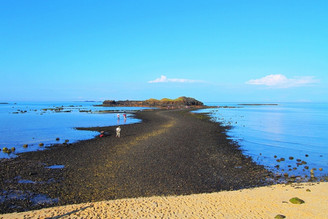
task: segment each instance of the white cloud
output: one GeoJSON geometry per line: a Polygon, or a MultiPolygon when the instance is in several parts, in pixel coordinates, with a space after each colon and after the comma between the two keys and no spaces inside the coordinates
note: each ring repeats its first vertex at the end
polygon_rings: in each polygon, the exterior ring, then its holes
{"type": "Polygon", "coordinates": [[[165,77],[167,76],[161,75],[161,77],[151,81],[148,81],[148,83],[166,83],[170,82],[179,83],[198,83],[196,82],[200,83],[205,81],[196,80],[186,79],[170,78],[165,77]]]}
{"type": "Polygon", "coordinates": [[[296,87],[309,85],[314,84],[319,82],[320,81],[313,78],[315,77],[309,76],[297,77],[289,79],[285,75],[279,74],[275,74],[277,75],[268,75],[262,78],[258,79],[253,79],[246,82],[246,84],[257,85],[265,85],[270,87],[283,88],[296,87]]]}

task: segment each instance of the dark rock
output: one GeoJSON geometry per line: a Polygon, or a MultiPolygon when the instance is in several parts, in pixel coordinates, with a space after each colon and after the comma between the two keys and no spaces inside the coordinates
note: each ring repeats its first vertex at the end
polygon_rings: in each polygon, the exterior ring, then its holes
{"type": "Polygon", "coordinates": [[[295,198],[291,198],[289,201],[294,204],[301,204],[305,203],[305,201],[297,197],[293,197],[295,198]]]}
{"type": "Polygon", "coordinates": [[[276,219],[282,219],[286,218],[286,216],[279,214],[274,217],[276,219]]]}
{"type": "Polygon", "coordinates": [[[37,172],[29,172],[29,175],[32,176],[37,175],[37,172]]]}

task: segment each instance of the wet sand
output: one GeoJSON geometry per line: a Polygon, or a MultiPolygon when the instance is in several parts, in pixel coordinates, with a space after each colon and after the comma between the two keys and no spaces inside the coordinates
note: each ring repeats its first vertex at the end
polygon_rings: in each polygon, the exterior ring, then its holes
{"type": "Polygon", "coordinates": [[[33,210],[47,207],[126,198],[196,194],[255,187],[267,185],[271,177],[270,173],[264,167],[257,165],[249,158],[244,156],[238,146],[228,139],[225,133],[226,129],[218,124],[210,121],[206,115],[191,113],[187,110],[155,110],[136,113],[136,117],[142,119],[143,123],[122,126],[121,138],[115,138],[115,127],[100,127],[90,129],[109,132],[109,136],[66,145],[59,145],[48,150],[21,154],[18,158],[0,161],[0,197],[8,197],[0,203],[0,213],[33,210]],[[53,169],[45,168],[52,165],[64,165],[64,169],[53,169]],[[23,179],[26,183],[20,183],[23,179]]]}
{"type": "Polygon", "coordinates": [[[328,182],[323,183],[307,183],[287,185],[279,185],[234,191],[205,194],[190,195],[184,196],[158,196],[146,198],[140,198],[124,199],[80,204],[49,208],[33,211],[3,215],[0,215],[0,218],[274,218],[278,215],[282,215],[288,218],[316,218],[321,219],[328,218],[328,196],[326,195],[328,191],[328,182]],[[288,200],[296,196],[306,202],[302,204],[293,204],[288,200]]]}

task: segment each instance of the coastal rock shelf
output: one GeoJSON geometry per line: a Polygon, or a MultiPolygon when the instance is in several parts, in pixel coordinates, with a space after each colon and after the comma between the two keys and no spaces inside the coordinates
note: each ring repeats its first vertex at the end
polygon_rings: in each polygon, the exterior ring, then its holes
{"type": "Polygon", "coordinates": [[[232,190],[267,185],[271,174],[263,167],[253,162],[251,158],[244,156],[239,147],[226,137],[226,128],[210,121],[207,116],[191,113],[189,109],[157,110],[138,111],[135,116],[143,122],[122,126],[121,138],[115,138],[115,126],[90,128],[89,130],[107,132],[108,136],[65,145],[61,144],[47,150],[21,154],[16,158],[0,161],[0,196],[4,197],[0,204],[1,213],[30,210],[53,206],[134,197],[144,197],[158,195],[181,195],[214,192],[224,190],[232,190]],[[59,202],[46,202],[36,205],[28,198],[24,199],[6,199],[6,192],[9,187],[11,191],[21,191],[22,195],[28,197],[25,193],[32,194],[32,198],[39,194],[59,202]],[[47,167],[60,164],[64,168],[51,169],[47,167]],[[19,183],[17,176],[25,180],[32,183],[19,183]]]}

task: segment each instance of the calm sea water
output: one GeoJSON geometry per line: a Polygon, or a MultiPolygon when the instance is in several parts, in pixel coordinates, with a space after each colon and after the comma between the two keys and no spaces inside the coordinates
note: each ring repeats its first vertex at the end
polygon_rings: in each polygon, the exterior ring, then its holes
{"type": "Polygon", "coordinates": [[[315,168],[315,176],[323,176],[328,174],[328,103],[281,103],[276,106],[266,105],[257,106],[253,105],[242,106],[235,103],[207,103],[207,105],[218,106],[230,106],[238,108],[216,108],[197,111],[209,113],[213,120],[221,123],[227,126],[231,126],[227,133],[233,140],[237,141],[246,155],[250,156],[257,162],[278,173],[286,173],[298,176],[310,175],[310,169],[315,168]],[[285,161],[276,161],[284,157],[285,161]]]}
{"type": "Polygon", "coordinates": [[[39,102],[16,102],[18,103],[0,104],[0,154],[0,158],[8,158],[13,157],[18,153],[38,150],[42,150],[47,146],[58,143],[63,143],[67,138],[70,143],[78,141],[92,138],[99,134],[98,132],[76,130],[75,127],[89,127],[104,126],[121,125],[135,123],[140,121],[132,117],[131,114],[127,114],[127,119],[124,121],[122,112],[120,121],[117,118],[117,113],[99,113],[99,111],[104,110],[127,111],[145,109],[134,107],[95,107],[93,105],[102,103],[88,102],[57,102],[53,103],[39,102]],[[15,153],[8,154],[1,151],[5,147],[9,148],[16,147],[15,153]],[[43,147],[39,147],[39,143],[44,143],[43,147]],[[28,144],[27,148],[22,147],[24,144],[28,144]],[[61,138],[57,142],[56,138],[61,138]]]}

